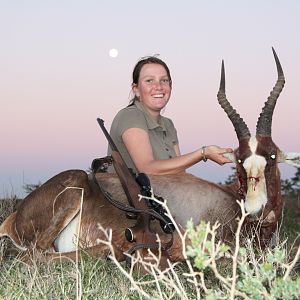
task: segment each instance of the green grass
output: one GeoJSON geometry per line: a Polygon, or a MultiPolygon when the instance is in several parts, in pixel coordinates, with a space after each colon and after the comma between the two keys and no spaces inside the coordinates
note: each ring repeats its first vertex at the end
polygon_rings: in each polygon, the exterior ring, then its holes
{"type": "Polygon", "coordinates": [[[281,238],[288,238],[289,242],[292,242],[296,240],[296,244],[300,245],[300,196],[293,196],[286,199],[285,208],[284,207],[282,226],[280,232],[281,230],[281,238]]]}

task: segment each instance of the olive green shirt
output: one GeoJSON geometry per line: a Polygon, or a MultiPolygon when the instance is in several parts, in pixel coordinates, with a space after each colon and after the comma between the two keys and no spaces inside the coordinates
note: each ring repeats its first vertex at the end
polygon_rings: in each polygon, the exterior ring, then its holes
{"type": "MultiPolygon", "coordinates": [[[[177,132],[171,119],[161,116],[158,123],[151,117],[140,102],[136,101],[134,105],[125,108],[119,111],[115,117],[111,125],[110,134],[128,168],[132,168],[136,174],[137,170],[122,140],[122,136],[125,131],[130,128],[140,128],[144,130],[148,133],[153,153],[154,160],[159,160],[168,159],[176,156],[174,145],[178,144],[177,132]]],[[[108,172],[114,172],[114,168],[112,166],[108,168],[108,172]]],[[[111,155],[111,150],[109,146],[108,150],[108,154],[111,155]]],[[[139,151],[143,151],[142,147],[139,151]]]]}

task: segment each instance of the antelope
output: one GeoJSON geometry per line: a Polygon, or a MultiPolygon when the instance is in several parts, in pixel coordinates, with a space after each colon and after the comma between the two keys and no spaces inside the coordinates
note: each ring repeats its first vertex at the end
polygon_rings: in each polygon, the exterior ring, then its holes
{"type": "MultiPolygon", "coordinates": [[[[232,107],[226,97],[225,88],[225,77],[224,62],[222,61],[220,88],[217,97],[219,103],[234,126],[239,143],[238,148],[227,157],[235,164],[238,179],[235,185],[222,185],[207,181],[187,173],[178,175],[150,176],[151,185],[155,193],[168,200],[168,206],[175,221],[183,231],[188,220],[193,219],[195,224],[202,220],[213,223],[218,220],[223,225],[220,232],[220,237],[225,241],[231,238],[237,224],[236,217],[241,211],[236,199],[243,199],[245,203],[245,208],[250,217],[249,223],[259,217],[262,221],[261,239],[266,240],[270,239],[282,214],[283,204],[280,187],[280,174],[277,163],[284,162],[300,167],[300,153],[285,153],[276,146],[271,137],[272,117],[276,102],[284,85],[285,79],[278,57],[272,47],[277,69],[278,79],[258,118],[255,135],[251,135],[246,123],[232,107]]],[[[41,251],[55,255],[73,255],[76,249],[74,237],[79,235],[79,247],[83,248],[93,255],[103,257],[109,255],[109,248],[100,241],[105,238],[101,228],[112,230],[112,242],[117,259],[124,260],[126,252],[133,246],[124,236],[125,229],[134,225],[135,220],[128,219],[124,212],[110,204],[106,199],[105,191],[114,199],[122,203],[128,203],[117,175],[112,173],[95,173],[96,183],[84,170],[69,170],[60,173],[47,181],[40,187],[27,196],[16,211],[7,218],[0,227],[0,236],[8,236],[22,251],[29,251],[34,247],[41,251]]],[[[177,261],[183,259],[180,239],[175,234],[173,244],[168,251],[171,261],[177,261]]],[[[160,234],[162,240],[167,240],[167,235],[154,223],[155,230],[160,234]]]]}

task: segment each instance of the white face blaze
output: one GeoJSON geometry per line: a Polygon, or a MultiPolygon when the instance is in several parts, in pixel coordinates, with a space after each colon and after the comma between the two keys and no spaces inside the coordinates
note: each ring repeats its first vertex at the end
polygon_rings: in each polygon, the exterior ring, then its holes
{"type": "Polygon", "coordinates": [[[245,208],[247,213],[254,214],[258,213],[266,204],[267,202],[267,195],[266,182],[264,173],[267,162],[265,158],[259,155],[255,154],[257,147],[258,141],[257,143],[256,137],[251,137],[249,141],[249,145],[252,154],[244,161],[243,166],[246,172],[247,176],[247,188],[248,186],[245,202],[245,208]]]}

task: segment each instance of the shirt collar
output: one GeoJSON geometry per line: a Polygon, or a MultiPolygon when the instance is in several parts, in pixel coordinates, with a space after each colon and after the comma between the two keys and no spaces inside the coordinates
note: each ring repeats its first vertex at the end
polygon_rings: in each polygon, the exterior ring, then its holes
{"type": "Polygon", "coordinates": [[[160,117],[160,123],[159,123],[151,117],[140,101],[135,101],[135,105],[137,108],[138,109],[144,113],[147,123],[149,129],[153,129],[157,128],[162,131],[166,131],[166,129],[163,117],[160,117]]]}

